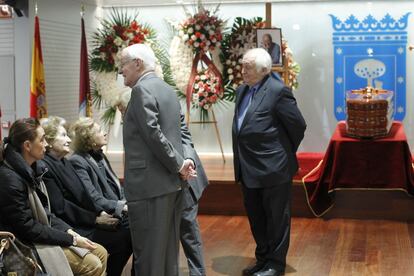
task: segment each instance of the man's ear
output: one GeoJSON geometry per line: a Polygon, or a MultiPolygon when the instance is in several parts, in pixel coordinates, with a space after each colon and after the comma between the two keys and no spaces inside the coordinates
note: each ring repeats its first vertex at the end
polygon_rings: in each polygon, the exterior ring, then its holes
{"type": "Polygon", "coordinates": [[[140,59],[136,59],[135,62],[136,66],[138,67],[142,67],[143,63],[144,62],[140,59]]]}

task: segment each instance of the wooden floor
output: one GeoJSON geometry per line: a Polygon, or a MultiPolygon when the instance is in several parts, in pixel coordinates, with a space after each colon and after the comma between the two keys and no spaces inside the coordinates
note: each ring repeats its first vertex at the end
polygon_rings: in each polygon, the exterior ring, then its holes
{"type": "MultiPolygon", "coordinates": [[[[326,221],[319,219],[293,218],[292,226],[291,244],[288,257],[287,275],[319,276],[328,275],[334,276],[347,275],[370,276],[374,275],[395,276],[414,275],[414,251],[413,247],[414,229],[414,224],[403,222],[334,219],[326,221]]],[[[242,269],[253,262],[254,243],[251,237],[247,217],[201,216],[199,220],[201,225],[204,242],[207,275],[220,275],[239,276],[242,269]]],[[[180,267],[183,275],[187,275],[183,256],[180,267]]]]}
{"type": "MultiPolygon", "coordinates": [[[[303,188],[300,183],[294,183],[293,207],[293,214],[300,215],[292,219],[291,243],[288,256],[286,275],[305,276],[405,276],[414,275],[414,202],[404,194],[395,192],[381,192],[342,191],[337,193],[335,206],[324,219],[312,217],[306,203],[303,188]]],[[[231,158],[225,164],[217,158],[201,157],[210,182],[200,202],[200,211],[204,210],[199,218],[204,244],[205,259],[208,276],[240,276],[243,268],[254,262],[254,245],[246,216],[217,216],[217,209],[227,209],[227,214],[238,214],[243,209],[239,187],[235,184],[231,158]]],[[[123,175],[122,158],[112,156],[111,161],[119,175],[123,175]]],[[[180,267],[180,276],[189,275],[184,255],[181,250],[180,267]]],[[[124,272],[123,276],[130,275],[124,272]]],[[[130,268],[131,262],[126,269],[130,268]]]]}
{"type": "MultiPolygon", "coordinates": [[[[312,218],[293,218],[292,223],[291,242],[287,260],[286,275],[303,276],[409,276],[414,275],[414,223],[378,220],[361,220],[335,219],[327,220],[312,218]]],[[[205,259],[208,276],[240,276],[243,268],[254,262],[253,258],[255,245],[250,233],[248,222],[246,216],[217,216],[201,215],[199,219],[203,238],[205,259]]],[[[184,255],[181,249],[180,264],[180,276],[188,276],[188,271],[184,255]]],[[[123,276],[130,275],[124,272],[123,276]]]]}

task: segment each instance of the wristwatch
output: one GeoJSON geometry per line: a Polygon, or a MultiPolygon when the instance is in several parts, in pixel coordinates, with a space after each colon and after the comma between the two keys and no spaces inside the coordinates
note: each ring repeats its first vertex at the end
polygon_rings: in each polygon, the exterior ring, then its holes
{"type": "Polygon", "coordinates": [[[75,246],[77,246],[77,236],[73,236],[73,241],[72,245],[75,246]]]}

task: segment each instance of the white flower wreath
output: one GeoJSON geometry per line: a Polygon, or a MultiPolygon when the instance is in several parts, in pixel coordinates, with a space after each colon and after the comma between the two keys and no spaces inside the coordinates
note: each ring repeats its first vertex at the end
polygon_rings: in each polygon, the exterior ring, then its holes
{"type": "MultiPolygon", "coordinates": [[[[178,88],[181,95],[185,97],[185,92],[187,88],[188,81],[191,73],[191,69],[194,57],[193,50],[185,44],[183,39],[179,35],[175,35],[171,43],[169,51],[170,59],[171,72],[177,88],[178,88]]],[[[220,60],[220,56],[221,50],[217,48],[210,52],[212,61],[217,68],[222,74],[223,71],[223,66],[220,60]]]]}
{"type": "MultiPolygon", "coordinates": [[[[118,81],[118,77],[123,77],[116,72],[95,72],[92,78],[95,84],[95,88],[97,92],[102,98],[110,108],[116,108],[120,103],[123,107],[127,106],[131,96],[131,88],[125,86],[118,81]]],[[[163,78],[163,74],[162,67],[157,59],[155,73],[158,77],[163,78]]],[[[123,48],[120,48],[119,53],[121,52],[123,48]]]]}

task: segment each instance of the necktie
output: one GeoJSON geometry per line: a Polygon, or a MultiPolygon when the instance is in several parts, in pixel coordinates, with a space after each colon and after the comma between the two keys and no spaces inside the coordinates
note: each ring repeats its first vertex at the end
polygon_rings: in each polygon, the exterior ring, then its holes
{"type": "Polygon", "coordinates": [[[239,130],[242,123],[245,116],[247,110],[251,102],[251,99],[254,94],[256,90],[256,87],[253,87],[249,89],[244,96],[239,106],[238,111],[238,126],[239,130]]]}

